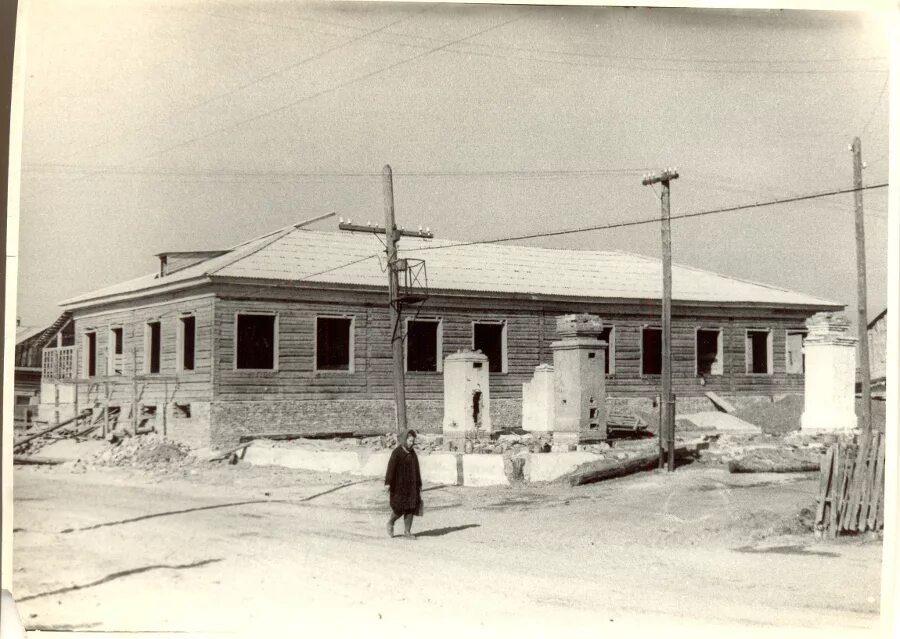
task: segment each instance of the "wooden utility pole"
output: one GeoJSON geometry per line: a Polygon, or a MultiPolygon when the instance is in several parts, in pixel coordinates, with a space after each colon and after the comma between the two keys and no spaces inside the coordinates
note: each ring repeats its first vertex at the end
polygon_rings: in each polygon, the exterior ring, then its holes
{"type": "Polygon", "coordinates": [[[872,424],[871,397],[871,385],[868,340],[866,262],[865,239],[865,224],[863,204],[861,142],[859,137],[855,137],[850,148],[853,155],[854,193],[856,242],[858,317],[858,359],[861,376],[861,388],[863,412],[863,433],[866,438],[871,434],[872,424]]]}
{"type": "Polygon", "coordinates": [[[652,185],[658,183],[662,184],[661,203],[661,228],[663,279],[662,314],[662,342],[660,422],[661,427],[659,435],[660,449],[660,469],[663,465],[666,456],[668,472],[674,471],[674,447],[675,414],[674,397],[672,393],[671,340],[671,244],[670,221],[670,181],[678,178],[678,172],[674,169],[666,169],[660,173],[645,176],[642,185],[652,185]]]}
{"type": "Polygon", "coordinates": [[[403,332],[400,328],[401,314],[397,262],[397,241],[399,237],[395,223],[392,172],[390,165],[385,165],[383,169],[383,187],[387,260],[387,267],[389,282],[389,306],[391,330],[392,360],[396,413],[396,425],[399,437],[407,430],[407,421],[405,397],[405,383],[403,353],[403,332]]]}
{"type": "MultiPolygon", "coordinates": [[[[407,427],[403,342],[405,333],[401,329],[402,305],[404,298],[400,291],[399,272],[407,270],[410,260],[397,258],[397,242],[402,237],[434,238],[430,230],[407,231],[402,228],[398,229],[395,222],[392,171],[390,165],[385,165],[383,171],[383,185],[385,220],[385,226],[354,224],[351,220],[345,221],[340,218],[339,229],[354,232],[365,232],[385,235],[385,244],[387,256],[387,263],[392,354],[392,363],[396,409],[396,424],[399,436],[407,427]]],[[[425,298],[421,297],[417,301],[421,301],[425,298]]],[[[406,301],[411,301],[408,295],[406,301]]]]}

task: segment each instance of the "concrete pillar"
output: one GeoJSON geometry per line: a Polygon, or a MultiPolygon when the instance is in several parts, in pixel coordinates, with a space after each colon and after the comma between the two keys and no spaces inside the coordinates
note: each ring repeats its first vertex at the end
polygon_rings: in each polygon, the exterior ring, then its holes
{"type": "Polygon", "coordinates": [[[535,368],[535,372],[532,380],[523,384],[522,401],[522,429],[531,432],[551,432],[554,427],[554,366],[546,364],[541,364],[535,368]]]}
{"type": "Polygon", "coordinates": [[[557,331],[562,339],[549,345],[553,353],[554,369],[554,447],[565,448],[576,443],[590,435],[605,437],[606,424],[605,403],[605,372],[604,368],[606,343],[598,338],[604,327],[599,317],[585,314],[557,317],[557,331]]]}
{"type": "Polygon", "coordinates": [[[849,334],[850,323],[844,316],[831,313],[819,313],[807,320],[808,334],[804,342],[805,366],[805,382],[804,411],[801,417],[801,429],[805,431],[844,431],[857,428],[857,417],[855,411],[855,393],[856,349],[857,339],[849,334]]]}
{"type": "Polygon", "coordinates": [[[456,441],[458,446],[465,438],[481,439],[489,437],[492,429],[490,415],[489,368],[487,356],[480,352],[460,351],[445,358],[443,367],[444,385],[444,404],[443,433],[445,442],[456,441]]]}

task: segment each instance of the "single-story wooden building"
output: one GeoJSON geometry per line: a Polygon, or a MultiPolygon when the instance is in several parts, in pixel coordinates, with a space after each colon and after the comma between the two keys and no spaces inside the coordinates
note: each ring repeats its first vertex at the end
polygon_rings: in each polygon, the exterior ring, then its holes
{"type": "MultiPolygon", "coordinates": [[[[200,445],[225,446],[247,433],[317,430],[391,430],[394,416],[385,250],[380,238],[368,233],[310,231],[298,224],[223,251],[160,254],[160,272],[62,301],[75,323],[74,361],[79,405],[129,405],[135,398],[141,415],[154,415],[169,435],[200,445]]],[[[400,257],[427,261],[428,298],[404,312],[408,412],[411,426],[428,431],[440,430],[442,414],[442,359],[459,349],[481,349],[489,358],[492,423],[498,427],[520,424],[522,386],[539,364],[551,362],[557,315],[584,312],[600,315],[608,325],[608,402],[649,402],[657,395],[661,362],[660,331],[661,263],[656,259],[615,251],[566,250],[405,237],[400,241],[400,257]]],[[[703,403],[709,389],[740,404],[802,391],[804,321],[815,312],[841,310],[843,305],[803,294],[677,265],[673,269],[673,386],[680,402],[703,403]]]]}

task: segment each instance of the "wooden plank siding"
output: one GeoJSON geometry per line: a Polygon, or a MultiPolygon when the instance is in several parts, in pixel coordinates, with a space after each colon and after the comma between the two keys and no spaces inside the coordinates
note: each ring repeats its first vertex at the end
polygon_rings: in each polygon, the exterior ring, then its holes
{"type": "MultiPolygon", "coordinates": [[[[215,307],[216,361],[216,400],[265,400],[389,399],[393,398],[389,317],[381,296],[301,290],[290,293],[283,291],[255,291],[254,299],[243,299],[239,291],[218,297],[215,307]],[[278,313],[278,371],[241,371],[234,368],[234,315],[241,311],[278,313]],[[354,371],[314,371],[316,315],[343,315],[354,318],[354,371]]],[[[659,376],[641,376],[641,330],[644,325],[659,326],[659,304],[549,304],[538,302],[446,297],[431,299],[418,310],[420,319],[440,317],[442,321],[442,357],[472,346],[472,324],[476,321],[504,321],[507,327],[507,372],[491,374],[491,396],[497,398],[520,398],[522,383],[530,379],[538,363],[552,363],[551,343],[557,340],[556,316],[574,312],[592,312],[615,327],[615,372],[607,378],[609,395],[651,397],[658,393],[659,376]]],[[[800,328],[813,310],[682,308],[676,305],[673,312],[673,359],[674,391],[680,395],[701,395],[708,390],[752,394],[772,394],[803,391],[803,376],[785,374],[785,330],[800,328]],[[723,375],[708,376],[704,387],[695,372],[695,334],[697,328],[722,329],[724,361],[723,375]],[[772,330],[774,372],[770,375],[745,374],[745,332],[748,328],[772,330]]],[[[444,391],[441,372],[407,372],[406,379],[408,400],[441,400],[444,391]]],[[[415,309],[404,311],[404,317],[414,317],[415,309]]]]}
{"type": "Polygon", "coordinates": [[[138,400],[149,405],[165,401],[174,402],[211,401],[213,389],[212,383],[214,296],[199,297],[148,304],[128,310],[120,308],[105,311],[75,312],[74,316],[77,353],[77,375],[81,392],[79,401],[91,401],[103,398],[108,383],[112,403],[130,402],[133,392],[132,376],[137,374],[138,400]],[[178,371],[176,365],[176,339],[180,318],[187,315],[195,316],[195,354],[193,371],[178,371]],[[145,373],[145,323],[159,320],[161,329],[160,370],[158,374],[145,373]],[[108,374],[107,367],[108,356],[112,343],[110,332],[112,327],[122,327],[123,333],[122,374],[108,374]],[[84,339],[85,333],[96,331],[96,376],[88,377],[85,367],[84,339]]]}

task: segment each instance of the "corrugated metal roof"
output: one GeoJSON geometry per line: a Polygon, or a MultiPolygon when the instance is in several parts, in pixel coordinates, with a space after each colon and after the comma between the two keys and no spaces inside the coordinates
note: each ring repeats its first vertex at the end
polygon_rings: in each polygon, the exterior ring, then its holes
{"type": "MultiPolygon", "coordinates": [[[[643,300],[661,298],[661,261],[652,258],[620,252],[538,248],[514,245],[478,244],[404,237],[400,242],[400,257],[426,259],[429,288],[433,291],[562,297],[606,298],[643,300]]],[[[115,295],[152,291],[158,287],[213,277],[379,287],[386,287],[384,247],[379,238],[369,233],[329,232],[292,229],[237,248],[231,252],[163,278],[148,276],[68,300],[62,304],[73,307],[89,300],[115,295]]],[[[673,300],[681,302],[740,303],[842,308],[841,304],[776,287],[724,276],[690,267],[673,265],[673,300]]]]}

